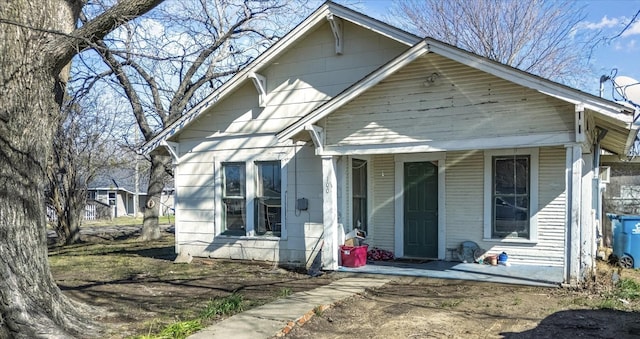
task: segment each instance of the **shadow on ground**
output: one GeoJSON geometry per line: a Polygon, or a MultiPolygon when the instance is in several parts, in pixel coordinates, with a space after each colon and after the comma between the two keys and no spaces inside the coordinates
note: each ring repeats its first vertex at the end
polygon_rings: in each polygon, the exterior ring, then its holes
{"type": "Polygon", "coordinates": [[[629,312],[613,310],[568,310],[556,312],[545,318],[533,329],[521,332],[507,332],[499,333],[508,339],[541,338],[640,338],[640,315],[636,312],[629,312]],[[611,319],[617,319],[616,326],[612,326],[611,319]]]}

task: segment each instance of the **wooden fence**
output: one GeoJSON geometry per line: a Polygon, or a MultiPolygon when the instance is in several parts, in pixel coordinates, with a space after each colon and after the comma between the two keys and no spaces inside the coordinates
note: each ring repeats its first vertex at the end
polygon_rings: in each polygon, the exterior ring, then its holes
{"type": "MultiPolygon", "coordinates": [[[[92,204],[86,204],[85,207],[84,220],[96,220],[98,214],[96,205],[92,204]]],[[[56,212],[54,208],[48,205],[46,207],[46,213],[47,219],[49,222],[53,222],[57,221],[57,216],[56,212]]]]}

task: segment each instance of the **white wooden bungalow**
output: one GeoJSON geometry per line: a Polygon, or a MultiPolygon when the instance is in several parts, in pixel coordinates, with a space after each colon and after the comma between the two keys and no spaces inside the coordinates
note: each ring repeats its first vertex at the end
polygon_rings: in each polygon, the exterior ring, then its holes
{"type": "Polygon", "coordinates": [[[339,269],[339,248],[346,233],[356,227],[366,231],[368,245],[391,251],[399,258],[457,259],[454,251],[463,241],[473,241],[490,253],[508,252],[510,264],[563,268],[565,283],[579,283],[594,265],[596,228],[599,209],[598,154],[601,149],[617,154],[626,154],[636,135],[631,109],[484,58],[432,39],[423,39],[328,1],[256,60],[146,145],[148,152],[168,152],[173,156],[175,168],[176,251],[203,257],[274,261],[284,265],[307,266],[321,247],[323,269],[339,269]]]}

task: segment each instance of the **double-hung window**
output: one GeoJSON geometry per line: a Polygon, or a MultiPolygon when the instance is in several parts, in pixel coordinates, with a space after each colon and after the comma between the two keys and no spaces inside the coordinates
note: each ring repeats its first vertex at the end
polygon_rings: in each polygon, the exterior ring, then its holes
{"type": "Polygon", "coordinates": [[[222,216],[223,230],[223,234],[232,235],[246,235],[246,191],[245,186],[246,182],[245,163],[222,163],[223,186],[222,188],[223,194],[222,199],[223,207],[222,216]]]}
{"type": "Polygon", "coordinates": [[[529,223],[530,215],[529,211],[530,201],[530,158],[527,154],[518,156],[494,156],[492,160],[493,164],[493,172],[492,170],[493,182],[492,193],[493,199],[492,238],[507,238],[511,237],[522,238],[529,238],[529,223]]]}
{"type": "Polygon", "coordinates": [[[281,186],[282,182],[281,173],[281,165],[279,161],[265,161],[263,162],[256,162],[257,174],[257,186],[255,202],[255,235],[264,235],[281,236],[281,186]]]}
{"type": "Polygon", "coordinates": [[[537,191],[538,182],[537,178],[538,154],[536,149],[522,149],[514,151],[485,151],[485,238],[508,241],[513,240],[521,240],[533,241],[537,240],[537,219],[536,215],[537,191]]]}

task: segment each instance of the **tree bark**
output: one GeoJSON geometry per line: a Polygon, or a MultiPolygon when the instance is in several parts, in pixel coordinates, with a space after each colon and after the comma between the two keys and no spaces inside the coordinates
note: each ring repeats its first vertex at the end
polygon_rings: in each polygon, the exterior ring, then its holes
{"type": "Polygon", "coordinates": [[[150,157],[151,162],[150,173],[150,177],[147,194],[147,202],[145,207],[142,231],[141,232],[141,240],[146,241],[158,239],[162,236],[161,235],[159,224],[159,210],[161,207],[161,197],[164,186],[164,181],[167,176],[167,171],[171,163],[170,157],[164,155],[152,154],[150,157]]]}
{"type": "MultiPolygon", "coordinates": [[[[4,24],[1,31],[0,79],[3,102],[0,125],[0,236],[0,337],[67,337],[80,333],[95,333],[95,327],[85,318],[90,314],[86,308],[74,304],[63,296],[50,273],[47,255],[43,191],[47,157],[51,150],[53,134],[59,123],[59,106],[56,99],[62,86],[58,81],[58,72],[40,52],[49,35],[37,30],[4,24]]],[[[0,18],[21,18],[23,23],[31,20],[43,28],[69,31],[68,21],[73,22],[74,9],[67,2],[31,3],[24,0],[0,6],[0,18]],[[56,18],[64,24],[55,24],[56,18]]]]}
{"type": "MultiPolygon", "coordinates": [[[[82,1],[64,0],[37,1],[19,0],[0,0],[0,93],[2,101],[0,108],[0,338],[67,338],[78,335],[95,336],[98,328],[91,322],[92,310],[65,297],[55,283],[48,262],[46,242],[44,190],[48,157],[52,149],[53,134],[60,122],[60,101],[65,85],[60,76],[63,69],[70,61],[71,57],[94,39],[98,39],[118,25],[114,20],[107,20],[103,26],[83,27],[81,34],[73,34],[82,1]]],[[[159,1],[119,1],[114,7],[121,10],[131,3],[146,4],[146,10],[153,8],[159,1]]],[[[136,7],[136,11],[122,12],[118,19],[129,18],[126,14],[136,15],[145,12],[136,7]]]]}

